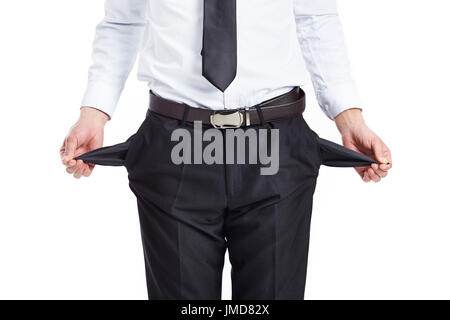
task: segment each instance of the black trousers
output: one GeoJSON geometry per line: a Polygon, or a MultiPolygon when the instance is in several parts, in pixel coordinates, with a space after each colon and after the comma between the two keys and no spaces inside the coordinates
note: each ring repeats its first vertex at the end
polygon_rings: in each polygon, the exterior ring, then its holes
{"type": "Polygon", "coordinates": [[[225,252],[228,248],[232,271],[232,299],[303,299],[304,295],[313,196],[321,164],[332,166],[365,166],[376,161],[327,140],[321,139],[308,126],[302,116],[244,128],[243,130],[279,129],[279,169],[276,175],[261,175],[261,164],[196,164],[174,164],[170,155],[177,141],[171,141],[171,134],[178,128],[186,129],[194,138],[194,124],[165,117],[149,111],[145,120],[136,133],[123,143],[89,152],[79,158],[89,162],[104,165],[126,165],[129,177],[129,185],[137,199],[145,261],[149,299],[220,299],[222,274],[225,252]]]}
{"type": "MultiPolygon", "coordinates": [[[[308,250],[308,244],[313,196],[321,160],[317,139],[302,117],[272,122],[270,128],[279,129],[279,172],[274,175],[260,175],[260,164],[187,164],[175,165],[171,160],[171,150],[177,142],[171,142],[171,133],[182,126],[194,136],[192,123],[185,123],[150,112],[130,144],[125,162],[129,175],[130,188],[137,197],[145,259],[149,299],[220,299],[224,253],[228,248],[232,271],[232,299],[302,299],[304,295],[308,250]]],[[[245,129],[267,129],[267,126],[252,126],[245,129]]]]}

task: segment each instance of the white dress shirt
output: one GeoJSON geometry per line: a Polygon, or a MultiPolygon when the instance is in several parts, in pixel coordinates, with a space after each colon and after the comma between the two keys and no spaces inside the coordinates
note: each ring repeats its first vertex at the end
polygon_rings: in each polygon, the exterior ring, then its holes
{"type": "Polygon", "coordinates": [[[97,108],[112,116],[129,74],[139,55],[138,79],[148,82],[149,88],[162,97],[195,107],[215,109],[228,109],[248,107],[289,91],[293,86],[303,86],[307,81],[307,75],[309,70],[320,107],[331,120],[344,110],[362,106],[352,77],[335,0],[237,0],[237,76],[225,92],[221,92],[202,76],[202,60],[203,0],[106,0],[105,6],[106,12],[105,17],[97,27],[93,50],[93,63],[89,72],[89,79],[82,105],[97,108]]]}

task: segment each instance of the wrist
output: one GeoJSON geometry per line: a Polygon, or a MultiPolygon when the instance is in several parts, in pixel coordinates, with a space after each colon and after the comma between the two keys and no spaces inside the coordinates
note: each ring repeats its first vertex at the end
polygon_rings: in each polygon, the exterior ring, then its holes
{"type": "Polygon", "coordinates": [[[100,110],[92,107],[81,107],[80,112],[80,120],[85,121],[91,121],[104,126],[110,119],[110,118],[107,114],[100,110]]]}
{"type": "Polygon", "coordinates": [[[346,133],[350,132],[356,128],[366,125],[363,117],[361,109],[356,108],[352,108],[346,110],[342,112],[334,119],[337,127],[339,131],[343,137],[346,133]]]}

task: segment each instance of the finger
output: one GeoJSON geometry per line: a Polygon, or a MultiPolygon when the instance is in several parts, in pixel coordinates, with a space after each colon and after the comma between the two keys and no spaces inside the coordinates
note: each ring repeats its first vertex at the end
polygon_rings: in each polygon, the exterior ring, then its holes
{"type": "Polygon", "coordinates": [[[85,168],[78,165],[78,164],[72,167],[68,167],[66,168],[66,172],[75,176],[80,176],[80,177],[85,174],[84,173],[85,168]]]}
{"type": "Polygon", "coordinates": [[[372,181],[377,182],[381,181],[381,177],[377,175],[373,169],[371,168],[369,168],[368,171],[367,170],[369,176],[372,181]]]}
{"type": "Polygon", "coordinates": [[[84,177],[88,177],[90,176],[92,172],[92,168],[87,164],[85,164],[85,167],[83,171],[83,175],[84,177]]]}
{"type": "Polygon", "coordinates": [[[388,174],[388,172],[380,169],[376,170],[374,170],[377,175],[381,178],[385,178],[388,174]]]}
{"type": "Polygon", "coordinates": [[[75,161],[77,163],[74,166],[70,167],[67,168],[66,171],[71,174],[75,176],[75,174],[77,174],[80,170],[82,168],[79,162],[75,161]]]}
{"type": "Polygon", "coordinates": [[[66,170],[67,173],[72,174],[75,172],[76,167],[72,166],[73,167],[67,167],[66,170]]]}
{"type": "Polygon", "coordinates": [[[362,179],[364,176],[364,171],[367,169],[363,167],[356,167],[354,168],[355,170],[360,176],[362,179]]]}
{"type": "Polygon", "coordinates": [[[68,136],[65,141],[62,162],[67,166],[73,166],[77,163],[75,162],[77,161],[73,160],[75,153],[77,145],[76,139],[72,136],[68,136]]]}
{"type": "Polygon", "coordinates": [[[367,169],[365,172],[364,170],[363,177],[363,181],[367,183],[371,181],[371,180],[368,174],[367,169]]]}
{"type": "Polygon", "coordinates": [[[82,160],[76,160],[76,168],[74,174],[73,172],[74,177],[78,179],[82,177],[85,167],[85,165],[82,160]]]}
{"type": "Polygon", "coordinates": [[[82,171],[80,170],[76,170],[73,175],[75,177],[73,178],[80,179],[82,176],[82,171]]]}
{"type": "Polygon", "coordinates": [[[64,157],[65,149],[65,138],[64,141],[61,147],[60,146],[60,151],[59,151],[61,159],[61,161],[64,157]]]}
{"type": "Polygon", "coordinates": [[[89,171],[89,177],[91,175],[95,167],[95,164],[88,163],[89,171]]]}
{"type": "Polygon", "coordinates": [[[371,167],[375,173],[381,177],[382,178],[383,178],[387,176],[387,170],[383,170],[381,167],[381,165],[376,164],[372,164],[371,167]]]}

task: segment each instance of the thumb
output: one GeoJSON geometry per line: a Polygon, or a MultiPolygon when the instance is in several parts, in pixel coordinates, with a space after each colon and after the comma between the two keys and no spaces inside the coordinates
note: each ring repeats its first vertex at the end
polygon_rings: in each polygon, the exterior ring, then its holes
{"type": "Polygon", "coordinates": [[[101,148],[103,145],[103,134],[99,134],[93,137],[90,147],[90,150],[97,149],[97,148],[101,148]]]}
{"type": "Polygon", "coordinates": [[[388,150],[384,143],[383,143],[381,139],[377,138],[372,143],[372,150],[375,156],[375,160],[376,160],[382,164],[389,164],[390,162],[388,158],[388,150]]]}
{"type": "Polygon", "coordinates": [[[71,166],[75,165],[76,161],[74,160],[73,160],[77,146],[77,140],[74,136],[70,135],[66,138],[65,142],[63,156],[62,160],[63,164],[68,165],[66,166],[71,166]]]}

